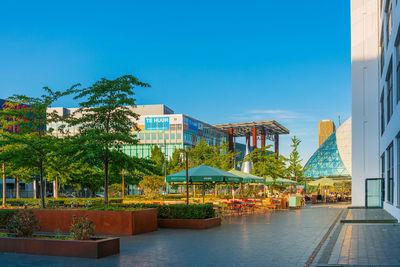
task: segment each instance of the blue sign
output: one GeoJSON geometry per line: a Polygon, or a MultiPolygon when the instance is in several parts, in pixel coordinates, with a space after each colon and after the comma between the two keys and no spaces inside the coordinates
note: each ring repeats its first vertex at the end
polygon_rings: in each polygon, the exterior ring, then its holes
{"type": "Polygon", "coordinates": [[[147,117],[149,118],[145,118],[145,130],[170,130],[169,117],[147,117]]]}

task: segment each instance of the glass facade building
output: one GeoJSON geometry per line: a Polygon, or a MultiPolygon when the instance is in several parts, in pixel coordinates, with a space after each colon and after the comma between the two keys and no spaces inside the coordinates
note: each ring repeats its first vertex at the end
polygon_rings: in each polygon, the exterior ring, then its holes
{"type": "Polygon", "coordinates": [[[338,177],[351,178],[351,119],[349,119],[325,140],[308,161],[305,167],[308,168],[305,173],[306,177],[311,177],[317,179],[323,177],[338,177]]]}

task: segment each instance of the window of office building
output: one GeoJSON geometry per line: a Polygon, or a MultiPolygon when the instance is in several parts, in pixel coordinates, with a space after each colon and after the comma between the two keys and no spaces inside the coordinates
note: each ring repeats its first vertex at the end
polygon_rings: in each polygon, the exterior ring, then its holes
{"type": "Polygon", "coordinates": [[[139,137],[140,140],[144,140],[144,134],[140,134],[139,137]]]}
{"type": "Polygon", "coordinates": [[[159,133],[158,136],[158,140],[163,140],[163,133],[159,133]]]}
{"type": "Polygon", "coordinates": [[[150,134],[148,132],[146,135],[145,133],[146,140],[150,140],[150,134]]]}
{"type": "Polygon", "coordinates": [[[382,90],[382,92],[380,100],[380,120],[381,132],[381,136],[384,133],[385,129],[385,124],[384,107],[384,90],[382,90]]]}
{"type": "Polygon", "coordinates": [[[387,122],[388,124],[393,113],[393,81],[392,68],[392,64],[389,64],[388,74],[386,79],[387,91],[387,122]]]}
{"type": "Polygon", "coordinates": [[[182,125],[181,124],[177,124],[176,126],[176,130],[182,130],[182,125]]]}
{"type": "Polygon", "coordinates": [[[173,140],[175,139],[175,134],[173,133],[172,132],[170,136],[172,141],[173,140]]]}
{"type": "Polygon", "coordinates": [[[176,139],[179,140],[181,140],[181,133],[177,133],[176,135],[176,139]]]}
{"type": "Polygon", "coordinates": [[[383,28],[381,29],[380,46],[380,67],[381,75],[382,75],[384,67],[384,56],[385,58],[384,51],[384,35],[383,28]]]}
{"type": "Polygon", "coordinates": [[[392,4],[391,0],[388,0],[387,3],[386,11],[387,15],[386,33],[387,38],[386,43],[387,44],[388,44],[392,30],[392,4]]]}
{"type": "Polygon", "coordinates": [[[169,140],[169,134],[167,132],[165,135],[165,140],[169,140]]]}
{"type": "Polygon", "coordinates": [[[175,130],[176,126],[175,124],[170,124],[170,128],[171,132],[173,130],[175,130]]]}
{"type": "Polygon", "coordinates": [[[400,131],[396,138],[397,148],[397,181],[398,195],[397,200],[398,198],[398,204],[400,207],[400,131]]]}
{"type": "Polygon", "coordinates": [[[400,100],[400,31],[399,29],[398,38],[397,38],[398,40],[395,48],[396,52],[396,65],[395,63],[396,70],[397,76],[396,74],[397,80],[397,93],[396,97],[397,101],[395,102],[399,102],[400,100]]]}
{"type": "Polygon", "coordinates": [[[387,150],[387,155],[388,159],[387,163],[388,165],[387,170],[388,190],[388,202],[393,203],[394,184],[393,180],[394,172],[394,157],[393,144],[394,143],[390,144],[387,150]]]}
{"type": "Polygon", "coordinates": [[[152,140],[157,140],[157,134],[153,133],[152,136],[152,140]]]}

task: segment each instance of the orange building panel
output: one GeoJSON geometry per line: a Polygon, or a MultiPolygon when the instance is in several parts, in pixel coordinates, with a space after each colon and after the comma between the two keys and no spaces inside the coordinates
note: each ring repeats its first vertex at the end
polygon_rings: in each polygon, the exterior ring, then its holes
{"type": "Polygon", "coordinates": [[[318,121],[318,147],[321,146],[330,135],[335,132],[335,125],[333,121],[328,120],[318,121]]]}

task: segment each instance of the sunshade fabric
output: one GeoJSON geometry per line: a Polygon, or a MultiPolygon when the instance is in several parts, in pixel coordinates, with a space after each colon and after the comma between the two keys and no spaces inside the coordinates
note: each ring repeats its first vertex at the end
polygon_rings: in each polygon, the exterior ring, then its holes
{"type": "MultiPolygon", "coordinates": [[[[205,165],[201,165],[188,170],[188,178],[189,182],[223,182],[240,183],[242,182],[242,178],[229,172],[205,165]]],[[[167,182],[186,182],[186,170],[173,174],[167,176],[167,182]]]]}
{"type": "Polygon", "coordinates": [[[308,183],[308,185],[313,186],[333,186],[341,183],[343,182],[338,181],[328,178],[325,177],[308,183]]]}
{"type": "Polygon", "coordinates": [[[265,178],[260,177],[250,174],[242,172],[238,170],[233,169],[229,171],[229,172],[235,175],[239,176],[243,178],[243,183],[252,183],[257,184],[257,183],[261,184],[268,183],[272,183],[273,181],[273,179],[269,177],[265,178]]]}
{"type": "Polygon", "coordinates": [[[292,180],[281,178],[277,178],[275,182],[279,184],[296,184],[297,182],[292,180]]]}

